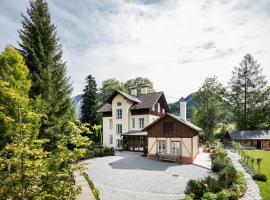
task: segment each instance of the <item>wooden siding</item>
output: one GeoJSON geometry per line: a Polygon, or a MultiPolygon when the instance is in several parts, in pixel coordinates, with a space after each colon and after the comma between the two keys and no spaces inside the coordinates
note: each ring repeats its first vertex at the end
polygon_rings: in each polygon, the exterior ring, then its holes
{"type": "Polygon", "coordinates": [[[148,128],[147,127],[148,137],[160,137],[179,138],[191,138],[199,133],[197,133],[197,132],[186,125],[172,118],[167,115],[148,128]],[[173,130],[169,132],[168,131],[166,132],[163,131],[163,123],[173,123],[173,130]]]}

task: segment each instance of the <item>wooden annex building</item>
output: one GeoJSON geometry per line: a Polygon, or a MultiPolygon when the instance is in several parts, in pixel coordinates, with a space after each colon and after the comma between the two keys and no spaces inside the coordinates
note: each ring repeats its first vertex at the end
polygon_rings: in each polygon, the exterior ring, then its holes
{"type": "Polygon", "coordinates": [[[230,139],[236,142],[239,142],[244,148],[253,149],[257,149],[270,150],[270,130],[248,130],[246,131],[234,131],[229,134],[230,139]]]}
{"type": "Polygon", "coordinates": [[[153,159],[155,160],[160,159],[169,160],[173,160],[179,163],[193,163],[193,161],[199,152],[199,133],[202,129],[187,121],[179,118],[180,117],[167,113],[156,121],[145,128],[144,127],[144,131],[147,131],[148,145],[147,150],[149,159],[153,159]]]}

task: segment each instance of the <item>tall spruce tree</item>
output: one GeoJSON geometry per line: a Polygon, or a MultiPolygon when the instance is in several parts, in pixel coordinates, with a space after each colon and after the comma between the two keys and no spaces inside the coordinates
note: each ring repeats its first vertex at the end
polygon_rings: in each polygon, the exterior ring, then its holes
{"type": "Polygon", "coordinates": [[[237,128],[241,130],[258,129],[263,128],[263,124],[267,124],[267,118],[270,114],[270,88],[267,84],[266,77],[262,73],[262,69],[258,63],[250,54],[246,54],[243,59],[239,66],[240,67],[235,67],[232,73],[232,77],[229,83],[230,90],[229,93],[229,98],[231,105],[237,124],[237,128]]]}
{"type": "Polygon", "coordinates": [[[82,112],[82,119],[81,119],[83,123],[87,123],[91,125],[98,124],[97,112],[97,108],[98,102],[97,104],[98,99],[97,90],[97,85],[95,79],[92,75],[88,75],[86,78],[86,85],[83,91],[83,95],[82,112]]]}
{"type": "Polygon", "coordinates": [[[65,132],[66,123],[74,118],[74,111],[72,106],[72,102],[70,98],[72,88],[66,75],[66,64],[62,60],[62,50],[61,45],[58,44],[58,39],[56,35],[56,28],[51,20],[47,2],[44,0],[30,0],[30,6],[27,10],[28,17],[22,14],[22,28],[19,32],[20,40],[19,45],[28,67],[30,71],[30,75],[32,82],[32,86],[30,92],[30,97],[35,98],[40,97],[42,101],[42,106],[39,107],[41,113],[47,114],[42,121],[42,125],[40,129],[40,137],[50,139],[50,143],[49,148],[52,149],[56,148],[57,143],[65,132]]]}

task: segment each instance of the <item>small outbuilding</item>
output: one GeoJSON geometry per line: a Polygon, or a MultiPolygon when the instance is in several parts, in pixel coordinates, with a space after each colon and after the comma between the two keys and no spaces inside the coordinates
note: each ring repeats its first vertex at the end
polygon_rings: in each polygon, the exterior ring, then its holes
{"type": "Polygon", "coordinates": [[[147,146],[148,158],[155,160],[169,160],[174,161],[180,163],[193,163],[193,161],[199,152],[199,132],[203,130],[190,122],[172,114],[166,113],[166,114],[149,125],[142,130],[147,132],[147,138],[148,142],[147,146]]]}
{"type": "Polygon", "coordinates": [[[229,132],[230,139],[236,142],[239,142],[243,147],[255,149],[261,149],[270,150],[270,130],[249,130],[245,131],[234,131],[230,133],[229,132]]]}

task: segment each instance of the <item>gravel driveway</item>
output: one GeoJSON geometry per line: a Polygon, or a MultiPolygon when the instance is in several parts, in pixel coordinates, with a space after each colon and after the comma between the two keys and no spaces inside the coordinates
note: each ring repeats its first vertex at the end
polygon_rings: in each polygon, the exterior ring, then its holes
{"type": "Polygon", "coordinates": [[[101,193],[101,200],[175,200],[184,198],[184,191],[188,180],[201,178],[208,175],[212,174],[211,170],[207,169],[207,168],[194,165],[181,165],[168,162],[153,161],[134,153],[123,153],[117,152],[116,156],[97,158],[85,161],[88,169],[87,172],[89,176],[101,193]]]}

